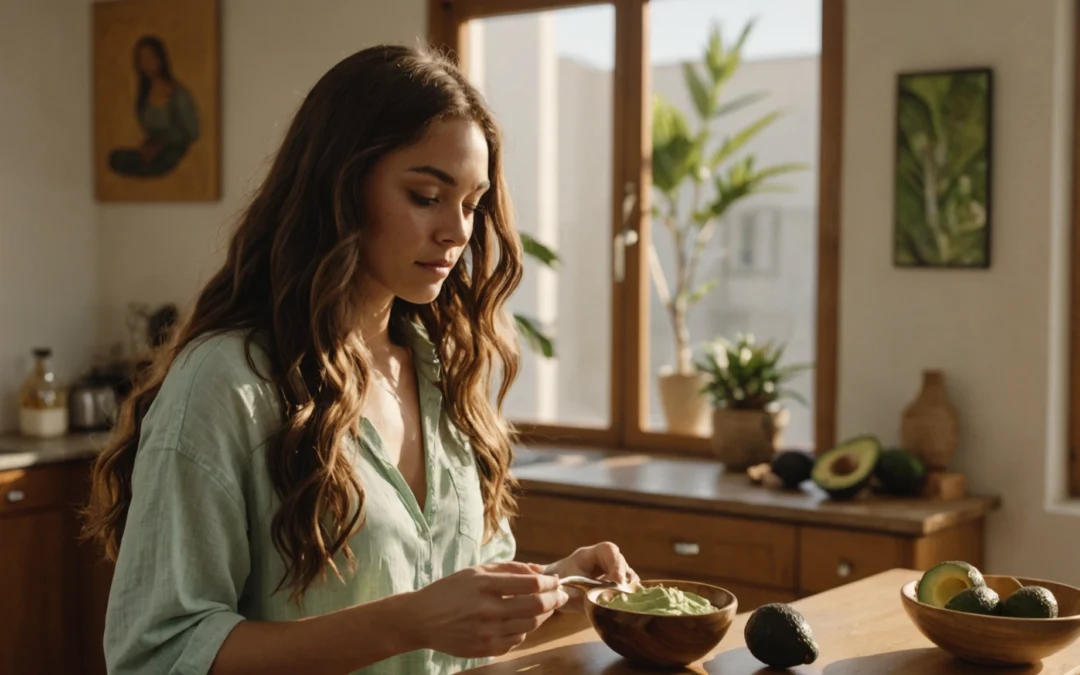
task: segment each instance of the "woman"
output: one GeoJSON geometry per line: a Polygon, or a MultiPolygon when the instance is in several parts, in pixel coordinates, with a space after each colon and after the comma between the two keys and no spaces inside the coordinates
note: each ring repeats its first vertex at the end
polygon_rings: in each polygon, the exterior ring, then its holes
{"type": "Polygon", "coordinates": [[[138,86],[135,109],[137,120],[145,135],[144,140],[138,148],[123,148],[112,151],[109,156],[110,169],[122,175],[141,177],[160,176],[173,170],[199,135],[199,124],[194,100],[189,91],[174,78],[164,44],[158,37],[146,36],[137,41],[134,53],[134,65],[138,80],[138,86]]]}
{"type": "Polygon", "coordinates": [[[521,255],[502,175],[500,134],[481,98],[449,61],[405,48],[381,46],[351,55],[328,72],[305,98],[264,181],[242,218],[222,267],[203,289],[189,318],[125,405],[112,444],[96,462],[88,528],[117,560],[107,617],[105,644],[110,673],[316,674],[358,672],[384,674],[451,673],[507,651],[569,600],[555,577],[581,573],[632,581],[636,578],[613,544],[586,547],[547,567],[517,562],[508,520],[514,511],[510,431],[489,399],[489,378],[496,369],[504,374],[500,403],[519,361],[504,305],[521,278],[521,255]]]}

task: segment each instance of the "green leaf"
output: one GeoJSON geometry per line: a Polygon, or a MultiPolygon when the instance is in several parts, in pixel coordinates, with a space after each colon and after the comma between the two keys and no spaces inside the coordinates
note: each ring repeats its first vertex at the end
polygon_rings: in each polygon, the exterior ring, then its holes
{"type": "Polygon", "coordinates": [[[530,346],[534,351],[538,351],[546,358],[552,358],[555,353],[554,343],[552,339],[543,333],[538,324],[534,319],[515,313],[514,318],[519,332],[523,338],[530,346]]]}
{"type": "Polygon", "coordinates": [[[726,62],[721,31],[719,25],[714,22],[711,28],[705,55],[705,62],[714,83],[721,83],[727,79],[725,74],[726,62]]]}
{"type": "Polygon", "coordinates": [[[707,120],[714,116],[719,92],[718,86],[705,82],[698,74],[693,64],[688,62],[683,62],[682,67],[685,82],[690,92],[697,112],[702,119],[707,120]]]}
{"type": "Polygon", "coordinates": [[[780,117],[780,111],[775,111],[765,115],[732,136],[725,138],[720,147],[713,153],[708,162],[709,168],[714,170],[722,163],[731,157],[767,127],[780,117]]]}
{"type": "Polygon", "coordinates": [[[726,103],[717,106],[713,112],[713,117],[718,117],[735,112],[741,109],[763,100],[769,96],[769,92],[762,91],[760,92],[753,92],[742,96],[726,103]]]}
{"type": "Polygon", "coordinates": [[[805,163],[784,163],[782,164],[774,165],[761,170],[754,174],[754,178],[756,182],[763,181],[768,178],[783,174],[803,171],[808,169],[809,165],[805,163]]]}
{"type": "Polygon", "coordinates": [[[693,305],[702,300],[712,289],[716,287],[719,281],[718,279],[710,279],[701,284],[688,295],[687,301],[689,305],[693,305]]]}
{"type": "Polygon", "coordinates": [[[777,391],[777,398],[786,398],[794,400],[805,406],[809,405],[808,400],[799,392],[791,389],[783,388],[777,391]]]}
{"type": "Polygon", "coordinates": [[[652,161],[653,185],[674,200],[673,194],[700,160],[701,152],[705,137],[692,135],[687,120],[680,110],[657,94],[653,101],[652,144],[652,161]]]}
{"type": "Polygon", "coordinates": [[[561,261],[557,253],[528,234],[519,231],[519,237],[520,237],[524,253],[529,256],[537,260],[546,266],[553,269],[558,269],[561,261]]]}

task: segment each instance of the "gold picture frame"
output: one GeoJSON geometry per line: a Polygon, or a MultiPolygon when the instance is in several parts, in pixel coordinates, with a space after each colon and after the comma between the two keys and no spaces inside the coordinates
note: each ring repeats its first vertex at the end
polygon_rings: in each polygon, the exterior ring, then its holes
{"type": "Polygon", "coordinates": [[[215,201],[220,200],[220,10],[218,0],[113,0],[93,3],[93,148],[96,199],[105,202],[171,202],[215,201]]]}

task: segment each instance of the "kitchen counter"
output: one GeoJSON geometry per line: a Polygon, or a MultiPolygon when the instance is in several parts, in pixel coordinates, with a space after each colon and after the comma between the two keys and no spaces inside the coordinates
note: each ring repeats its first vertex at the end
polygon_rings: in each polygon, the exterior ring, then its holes
{"type": "MultiPolygon", "coordinates": [[[[919,633],[905,613],[900,600],[900,586],[922,574],[915,570],[895,569],[791,603],[808,621],[820,650],[816,663],[787,670],[791,675],[944,675],[1008,673],[1012,675],[1069,675],[1080,671],[1080,641],[1035,666],[1003,669],[982,667],[960,661],[937,647],[919,633]]],[[[632,666],[605,645],[580,614],[555,615],[519,648],[484,667],[465,671],[477,675],[509,675],[519,673],[534,675],[628,675],[644,672],[632,666]]],[[[717,648],[687,668],[676,672],[718,675],[755,675],[771,672],[746,650],[743,632],[749,612],[740,613],[717,648]]]]}
{"type": "Polygon", "coordinates": [[[40,439],[27,437],[14,433],[0,434],[0,471],[22,469],[32,466],[92,458],[103,448],[107,440],[108,432],[92,432],[90,433],[75,433],[52,439],[40,439]]]}
{"type": "MultiPolygon", "coordinates": [[[[526,491],[636,505],[680,509],[795,523],[820,525],[917,536],[927,535],[981,518],[1000,504],[996,497],[975,496],[949,501],[892,498],[873,495],[846,502],[829,501],[825,493],[808,481],[798,490],[776,490],[750,484],[745,474],[731,474],[711,458],[687,459],[650,455],[605,452],[589,449],[564,449],[533,446],[517,448],[512,472],[526,491]]],[[[33,439],[10,433],[0,436],[0,471],[91,458],[106,444],[108,432],[76,433],[54,439],[33,439]]]]}
{"type": "Polygon", "coordinates": [[[746,475],[727,473],[721,464],[711,459],[682,459],[643,454],[608,453],[585,449],[548,449],[535,446],[521,449],[513,473],[527,494],[531,492],[644,506],[653,506],[777,521],[916,536],[929,535],[980,519],[1000,505],[998,497],[974,496],[949,501],[869,495],[850,501],[831,501],[825,493],[808,481],[798,490],[777,490],[751,484],[746,475]]]}

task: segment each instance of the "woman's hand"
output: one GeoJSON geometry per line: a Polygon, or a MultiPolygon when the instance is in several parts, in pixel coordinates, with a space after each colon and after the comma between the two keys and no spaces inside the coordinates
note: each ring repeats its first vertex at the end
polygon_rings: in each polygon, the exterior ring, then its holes
{"type": "MultiPolygon", "coordinates": [[[[591,546],[579,548],[567,557],[543,568],[542,573],[565,577],[575,575],[581,575],[597,579],[610,579],[621,583],[634,584],[641,580],[630,567],[616,545],[610,542],[603,542],[591,546]]],[[[563,606],[563,611],[583,611],[583,592],[577,589],[568,588],[569,602],[563,606]]]]}
{"type": "Polygon", "coordinates": [[[566,591],[560,588],[556,577],[542,574],[538,566],[517,562],[504,562],[467,568],[437,581],[415,592],[412,597],[416,632],[421,638],[422,647],[465,658],[489,657],[505,654],[524,640],[526,634],[538,627],[569,599],[566,591]]]}

